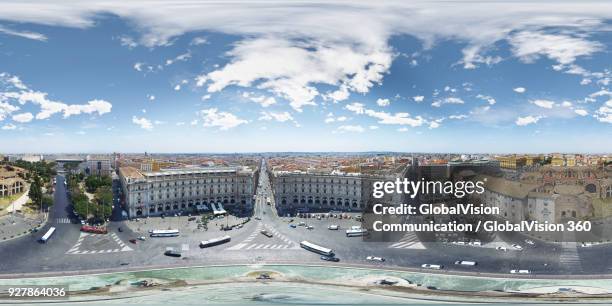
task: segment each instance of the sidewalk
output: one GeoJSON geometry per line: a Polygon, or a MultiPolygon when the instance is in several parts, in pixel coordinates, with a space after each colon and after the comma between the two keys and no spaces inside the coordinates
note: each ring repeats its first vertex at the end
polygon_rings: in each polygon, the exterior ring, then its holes
{"type": "Polygon", "coordinates": [[[0,217],[0,243],[26,235],[30,233],[32,229],[42,227],[46,222],[46,214],[40,215],[39,213],[26,216],[20,213],[15,213],[0,217]]]}
{"type": "Polygon", "coordinates": [[[26,188],[25,192],[16,200],[11,203],[7,208],[7,213],[12,213],[14,209],[16,211],[20,211],[22,210],[22,206],[26,204],[29,199],[28,192],[29,194],[29,190],[30,189],[26,188]]]}

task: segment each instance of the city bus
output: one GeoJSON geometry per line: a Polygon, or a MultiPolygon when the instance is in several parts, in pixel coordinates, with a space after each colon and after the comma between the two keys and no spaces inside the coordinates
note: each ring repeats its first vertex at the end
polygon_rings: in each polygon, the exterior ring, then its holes
{"type": "Polygon", "coordinates": [[[209,240],[201,241],[200,246],[200,248],[205,248],[214,246],[229,242],[231,239],[231,237],[226,235],[226,236],[215,238],[209,240]]]}
{"type": "Polygon", "coordinates": [[[179,236],[180,231],[175,229],[173,230],[154,230],[150,231],[150,237],[174,237],[179,236]]]}
{"type": "Polygon", "coordinates": [[[367,229],[357,228],[351,228],[353,229],[346,230],[346,236],[349,237],[367,236],[368,235],[368,231],[367,229]]]}
{"type": "Polygon", "coordinates": [[[50,227],[48,231],[40,238],[40,242],[45,243],[48,241],[55,231],[57,229],[54,227],[50,227]]]}
{"type": "Polygon", "coordinates": [[[302,241],[300,244],[301,247],[305,249],[322,255],[329,256],[334,256],[333,250],[315,244],[307,241],[302,241]]]}

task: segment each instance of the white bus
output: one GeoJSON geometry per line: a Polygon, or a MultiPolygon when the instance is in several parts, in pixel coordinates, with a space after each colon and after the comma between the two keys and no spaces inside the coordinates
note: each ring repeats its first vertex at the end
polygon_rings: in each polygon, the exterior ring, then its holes
{"type": "Polygon", "coordinates": [[[50,238],[52,236],[56,229],[55,227],[50,227],[48,231],[40,238],[40,240],[42,243],[46,243],[50,238]]]}
{"type": "Polygon", "coordinates": [[[174,237],[179,236],[180,233],[179,230],[173,229],[175,230],[154,230],[150,231],[150,237],[174,237]]]}
{"type": "Polygon", "coordinates": [[[323,255],[328,256],[332,256],[334,255],[333,250],[315,244],[307,241],[302,241],[300,244],[301,247],[307,250],[323,255]]]}
{"type": "Polygon", "coordinates": [[[200,248],[203,248],[210,247],[225,243],[229,242],[231,239],[231,237],[226,235],[226,236],[215,238],[209,240],[201,241],[200,246],[200,248]]]}
{"type": "Polygon", "coordinates": [[[369,234],[367,229],[363,229],[359,228],[360,229],[350,229],[346,231],[346,236],[349,237],[367,236],[369,234]]]}

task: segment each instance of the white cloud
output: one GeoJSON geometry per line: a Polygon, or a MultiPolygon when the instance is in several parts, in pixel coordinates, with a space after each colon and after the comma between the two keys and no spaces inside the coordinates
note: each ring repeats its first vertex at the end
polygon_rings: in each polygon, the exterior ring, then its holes
{"type": "Polygon", "coordinates": [[[252,93],[244,92],[242,96],[245,98],[249,99],[251,101],[256,103],[265,108],[270,106],[276,104],[276,100],[274,97],[258,96],[254,96],[252,93]]]}
{"type": "Polygon", "coordinates": [[[132,123],[133,123],[141,127],[142,129],[149,130],[149,131],[153,129],[153,124],[150,120],[143,117],[141,118],[134,116],[132,118],[132,123]]]}
{"type": "Polygon", "coordinates": [[[365,128],[360,125],[341,125],[343,126],[339,126],[336,131],[341,132],[353,132],[360,133],[365,131],[365,128]]]}
{"type": "Polygon", "coordinates": [[[11,123],[7,124],[6,124],[2,126],[2,130],[14,130],[18,127],[13,124],[9,124],[11,123]]]}
{"type": "Polygon", "coordinates": [[[46,119],[57,113],[63,113],[63,117],[67,118],[73,115],[86,114],[95,114],[102,115],[110,112],[112,108],[112,104],[104,100],[95,99],[87,102],[87,104],[66,104],[62,102],[49,100],[47,93],[38,91],[32,91],[19,80],[19,78],[11,77],[5,73],[1,73],[0,80],[5,81],[7,79],[14,84],[12,85],[20,90],[0,92],[0,120],[2,120],[6,114],[16,111],[12,105],[2,101],[12,100],[17,102],[22,105],[27,103],[31,103],[40,106],[41,110],[35,117],[37,119],[46,119]]]}
{"type": "Polygon", "coordinates": [[[385,107],[390,105],[390,100],[385,98],[385,99],[380,98],[376,100],[377,105],[378,105],[382,107],[385,107]]]}
{"type": "Polygon", "coordinates": [[[7,28],[1,25],[0,26],[0,33],[3,34],[9,35],[16,36],[33,40],[43,41],[47,41],[47,37],[43,34],[34,32],[26,31],[19,31],[7,28]]]}
{"type": "Polygon", "coordinates": [[[133,67],[135,70],[140,72],[144,69],[143,68],[144,63],[138,62],[134,64],[133,67]]]}
{"type": "Polygon", "coordinates": [[[407,113],[395,113],[393,114],[385,112],[380,112],[369,109],[365,109],[364,104],[355,102],[345,106],[345,110],[346,109],[357,114],[364,114],[371,117],[378,119],[378,124],[403,125],[409,125],[413,127],[421,126],[426,123],[426,120],[420,116],[412,117],[407,113]]]}
{"type": "Polygon", "coordinates": [[[517,87],[512,90],[518,93],[524,93],[526,92],[526,88],[522,87],[517,87]]]}
{"type": "Polygon", "coordinates": [[[528,116],[522,117],[518,117],[515,122],[517,126],[525,126],[530,124],[534,124],[538,122],[539,120],[543,118],[543,116],[534,116],[530,115],[528,116]]]}
{"type": "Polygon", "coordinates": [[[189,52],[178,55],[174,58],[165,60],[165,65],[168,66],[169,66],[177,62],[182,61],[187,61],[190,57],[191,59],[191,53],[189,52]]]}
{"type": "Polygon", "coordinates": [[[0,121],[4,120],[6,117],[8,115],[20,109],[19,107],[5,102],[1,102],[0,100],[0,121]]]}
{"type": "Polygon", "coordinates": [[[431,105],[434,107],[440,107],[444,104],[464,104],[464,102],[461,98],[455,97],[447,97],[447,98],[440,100],[439,99],[434,101],[431,105]]]}
{"type": "Polygon", "coordinates": [[[221,130],[227,130],[239,126],[239,125],[248,123],[248,121],[239,118],[235,115],[231,113],[227,112],[220,111],[216,108],[211,108],[209,109],[202,109],[199,113],[203,122],[203,126],[208,127],[217,127],[221,130]]]}
{"type": "Polygon", "coordinates": [[[588,115],[588,111],[587,111],[583,109],[577,109],[576,108],[575,113],[581,116],[586,116],[588,115]]]}
{"type": "Polygon", "coordinates": [[[414,96],[413,99],[416,102],[420,102],[424,101],[424,98],[426,97],[422,96],[414,96]]]}
{"type": "Polygon", "coordinates": [[[384,112],[379,112],[371,110],[366,110],[365,114],[371,117],[379,119],[378,124],[403,125],[408,125],[412,127],[416,127],[421,126],[427,122],[420,116],[412,117],[407,113],[398,113],[392,114],[384,112]]]}
{"type": "Polygon", "coordinates": [[[24,123],[31,122],[34,117],[31,113],[27,112],[26,113],[22,113],[18,114],[12,116],[12,120],[17,122],[24,123]]]}
{"type": "Polygon", "coordinates": [[[562,107],[566,107],[567,108],[572,107],[573,104],[569,101],[563,101],[561,104],[562,107]]]}
{"type": "Polygon", "coordinates": [[[552,101],[540,99],[536,99],[538,100],[533,100],[529,102],[539,107],[549,109],[553,108],[553,107],[555,103],[552,101]]]}
{"type": "Polygon", "coordinates": [[[182,85],[178,84],[174,86],[174,90],[176,91],[180,91],[181,90],[181,86],[182,85]]]}
{"type": "Polygon", "coordinates": [[[440,123],[445,119],[436,119],[438,120],[433,120],[429,122],[429,129],[434,129],[440,127],[440,123]]]}
{"type": "Polygon", "coordinates": [[[236,44],[234,48],[226,54],[234,60],[222,68],[206,74],[204,78],[209,84],[206,89],[210,92],[217,92],[230,85],[249,87],[256,83],[258,88],[266,90],[290,102],[290,106],[300,112],[305,105],[315,106],[314,98],[320,94],[314,84],[338,85],[339,90],[327,97],[337,100],[348,99],[348,91],[367,93],[373,85],[381,82],[384,74],[389,69],[393,56],[388,47],[384,44],[363,48],[358,45],[341,42],[310,40],[295,40],[282,37],[263,37],[244,40],[236,44]]]}
{"type": "Polygon", "coordinates": [[[279,122],[294,121],[294,119],[290,113],[286,112],[261,112],[261,117],[260,115],[259,120],[269,121],[274,120],[279,122]]]}
{"type": "Polygon", "coordinates": [[[203,95],[201,98],[202,102],[203,101],[209,100],[212,96],[209,94],[205,94],[207,95],[203,95]]]}
{"type": "Polygon", "coordinates": [[[357,114],[363,114],[365,110],[365,105],[361,103],[355,102],[354,103],[348,104],[345,106],[345,110],[346,109],[357,114]]]}
{"type": "Polygon", "coordinates": [[[600,107],[595,113],[594,116],[598,121],[606,123],[612,123],[612,99],[605,104],[605,105],[600,107]]]}
{"type": "Polygon", "coordinates": [[[127,47],[128,49],[132,49],[138,46],[138,44],[132,37],[126,36],[120,36],[119,39],[121,45],[127,47]]]}
{"type": "Polygon", "coordinates": [[[490,106],[496,104],[496,100],[492,97],[487,95],[478,94],[476,97],[483,100],[488,102],[490,106]]]}
{"type": "Polygon", "coordinates": [[[464,114],[459,114],[461,115],[451,115],[450,114],[449,119],[454,119],[459,120],[463,119],[468,118],[468,116],[464,114]]]}
{"type": "Polygon", "coordinates": [[[529,31],[523,31],[514,35],[509,39],[514,55],[520,58],[523,62],[530,63],[536,61],[540,56],[544,56],[556,61],[561,65],[565,65],[573,63],[577,57],[590,55],[596,52],[602,51],[604,47],[601,43],[594,41],[590,41],[582,37],[559,34],[547,34],[539,32],[529,31]]]}
{"type": "Polygon", "coordinates": [[[371,130],[375,130],[379,129],[379,127],[374,125],[370,125],[369,128],[371,130]]]}
{"type": "Polygon", "coordinates": [[[398,128],[397,131],[400,132],[407,132],[409,129],[406,127],[401,127],[403,128],[398,128]]]}
{"type": "Polygon", "coordinates": [[[198,46],[199,45],[207,44],[208,42],[206,38],[207,37],[194,37],[190,43],[190,45],[198,46]]]}
{"type": "Polygon", "coordinates": [[[80,135],[84,135],[87,133],[84,131],[79,131],[77,132],[76,133],[76,134],[80,135]]]}
{"type": "Polygon", "coordinates": [[[198,124],[198,120],[196,119],[195,119],[191,121],[190,124],[190,125],[194,126],[198,124]]]}
{"type": "Polygon", "coordinates": [[[147,95],[147,99],[150,101],[154,101],[156,99],[155,95],[147,95]]]}
{"type": "Polygon", "coordinates": [[[176,126],[183,126],[187,123],[183,122],[178,122],[177,121],[176,126]]]}

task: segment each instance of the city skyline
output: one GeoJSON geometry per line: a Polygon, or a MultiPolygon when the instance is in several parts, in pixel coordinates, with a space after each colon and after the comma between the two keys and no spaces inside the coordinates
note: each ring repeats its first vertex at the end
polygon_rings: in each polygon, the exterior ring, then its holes
{"type": "Polygon", "coordinates": [[[171,2],[154,6],[146,1],[124,3],[111,1],[83,4],[7,2],[0,11],[0,121],[1,153],[152,152],[166,153],[347,152],[389,151],[395,152],[520,153],[610,153],[612,114],[611,67],[608,63],[612,14],[600,0],[583,3],[484,3],[475,8],[463,2],[435,2],[370,4],[343,2],[310,2],[298,4],[252,1],[244,6],[206,2],[171,2]]]}

